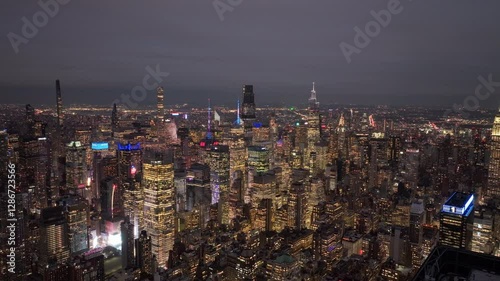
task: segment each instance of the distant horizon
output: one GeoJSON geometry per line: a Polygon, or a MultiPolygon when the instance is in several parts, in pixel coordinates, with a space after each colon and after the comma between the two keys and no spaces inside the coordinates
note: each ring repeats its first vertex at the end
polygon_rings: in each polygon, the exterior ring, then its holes
{"type": "MultiPolygon", "coordinates": [[[[123,93],[130,94],[134,87],[142,86],[145,77],[154,78],[152,73],[161,74],[148,82],[151,86],[157,82],[165,87],[165,104],[196,103],[210,97],[214,104],[230,103],[240,97],[242,84],[254,84],[257,105],[284,101],[291,105],[306,104],[314,80],[319,103],[410,105],[436,105],[451,106],[462,103],[467,96],[474,95],[479,76],[493,75],[492,81],[500,81],[500,60],[498,28],[500,20],[496,13],[500,7],[500,1],[485,0],[479,4],[468,1],[441,1],[430,4],[420,1],[405,4],[402,13],[392,16],[392,21],[360,48],[358,30],[373,21],[373,13],[387,8],[387,0],[363,2],[351,1],[246,1],[220,19],[211,2],[195,3],[168,1],[132,2],[124,5],[122,1],[110,0],[93,3],[73,1],[60,7],[60,12],[27,43],[19,43],[17,54],[7,36],[0,43],[0,53],[4,54],[3,66],[0,70],[0,93],[3,103],[51,104],[55,99],[55,80],[60,79],[64,103],[110,104],[123,93]],[[357,50],[347,61],[341,43],[356,46],[357,50]]],[[[0,10],[4,24],[0,26],[0,33],[23,35],[23,17],[31,18],[40,8],[37,2],[13,1],[0,10]]],[[[500,100],[493,95],[481,107],[496,108],[500,100]]],[[[154,103],[154,94],[149,94],[144,103],[154,103]]]]}

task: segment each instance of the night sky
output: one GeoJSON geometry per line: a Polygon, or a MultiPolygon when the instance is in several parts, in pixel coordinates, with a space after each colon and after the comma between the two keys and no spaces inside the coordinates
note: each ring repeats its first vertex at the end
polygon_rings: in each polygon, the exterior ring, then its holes
{"type": "MultiPolygon", "coordinates": [[[[222,22],[211,0],[196,1],[190,0],[105,0],[69,0],[27,44],[21,44],[16,55],[8,37],[9,31],[22,36],[23,16],[32,22],[34,13],[42,10],[36,1],[5,0],[0,3],[0,52],[1,56],[0,81],[1,103],[55,103],[55,79],[61,80],[64,103],[110,104],[123,93],[129,94],[134,86],[141,85],[148,65],[160,65],[160,70],[171,74],[163,83],[166,103],[194,102],[203,103],[209,96],[215,104],[233,104],[241,94],[241,84],[254,84],[257,105],[281,101],[297,105],[307,103],[312,81],[316,82],[318,100],[322,103],[405,104],[425,105],[461,103],[466,96],[474,94],[479,75],[486,76],[492,73],[494,81],[500,81],[500,0],[472,0],[401,0],[402,12],[393,16],[387,27],[382,27],[379,34],[348,63],[338,46],[342,41],[354,46],[355,26],[362,28],[374,18],[369,11],[387,9],[388,0],[355,1],[351,0],[244,0],[230,12],[224,13],[222,22]]],[[[482,105],[496,107],[500,102],[500,88],[482,105]]],[[[143,104],[152,104],[156,97],[151,90],[143,104]]]]}

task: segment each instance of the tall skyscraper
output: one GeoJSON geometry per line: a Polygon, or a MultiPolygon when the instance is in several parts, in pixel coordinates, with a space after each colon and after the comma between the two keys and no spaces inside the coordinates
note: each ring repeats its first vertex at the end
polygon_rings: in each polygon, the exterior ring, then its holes
{"type": "Polygon", "coordinates": [[[135,240],[136,252],[136,266],[144,273],[149,274],[153,274],[153,263],[152,240],[151,236],[148,237],[147,231],[143,230],[140,235],[139,238],[135,240]]]}
{"type": "Polygon", "coordinates": [[[415,268],[419,268],[423,262],[422,248],[423,236],[423,226],[425,209],[424,207],[423,200],[419,200],[411,205],[410,214],[410,224],[409,235],[411,252],[411,256],[412,266],[415,268]]]}
{"type": "Polygon", "coordinates": [[[49,195],[47,191],[48,183],[50,175],[47,168],[49,161],[49,144],[45,138],[33,139],[24,141],[20,143],[19,163],[20,173],[19,186],[23,192],[28,192],[32,195],[31,198],[32,208],[39,210],[47,207],[49,195]]]}
{"type": "Polygon", "coordinates": [[[211,106],[210,99],[208,99],[208,103],[207,120],[207,126],[206,139],[209,140],[213,139],[212,130],[212,121],[211,106]]]}
{"type": "Polygon", "coordinates": [[[70,252],[72,255],[82,253],[89,249],[89,238],[88,227],[90,219],[88,202],[78,196],[69,196],[61,198],[58,202],[58,205],[63,207],[67,225],[68,241],[70,252]]]}
{"type": "Polygon", "coordinates": [[[174,171],[173,164],[168,161],[164,155],[160,154],[148,156],[149,160],[144,163],[144,174],[143,178],[144,196],[144,210],[143,218],[144,224],[142,228],[146,230],[151,237],[152,251],[156,257],[159,266],[163,267],[167,266],[168,252],[173,249],[175,221],[174,214],[175,210],[174,185],[174,171]]]}
{"type": "Polygon", "coordinates": [[[26,114],[25,118],[26,124],[26,131],[25,133],[28,138],[30,138],[34,137],[35,133],[35,111],[33,107],[29,104],[27,104],[26,107],[26,114]]]}
{"type": "Polygon", "coordinates": [[[472,251],[480,253],[491,254],[494,249],[494,232],[495,222],[498,226],[498,222],[495,221],[495,216],[496,210],[485,207],[474,210],[475,215],[473,227],[472,247],[471,248],[472,251]]]}
{"type": "Polygon", "coordinates": [[[56,94],[57,112],[57,122],[60,129],[63,125],[64,116],[63,111],[62,96],[61,92],[60,81],[58,80],[56,80],[56,94]]]}
{"type": "MultiPolygon", "coordinates": [[[[129,216],[132,223],[137,227],[142,216],[139,211],[142,207],[143,197],[141,192],[142,162],[143,156],[140,143],[133,144],[127,143],[129,144],[119,144],[117,152],[118,164],[118,191],[120,203],[117,207],[119,206],[118,213],[122,215],[129,216]]],[[[139,229],[136,230],[136,235],[138,235],[139,229]]]]}
{"type": "Polygon", "coordinates": [[[159,121],[163,121],[164,119],[165,114],[164,109],[164,91],[163,87],[158,87],[157,90],[157,120],[159,121]]]}
{"type": "Polygon", "coordinates": [[[241,119],[243,120],[245,131],[245,140],[248,145],[252,142],[252,131],[253,123],[256,118],[256,110],[255,99],[253,91],[253,85],[243,85],[243,102],[242,106],[241,119]]]}
{"type": "Polygon", "coordinates": [[[68,238],[67,223],[64,213],[64,207],[60,206],[55,207],[50,207],[42,210],[40,220],[40,238],[39,261],[39,272],[44,272],[46,268],[53,267],[65,262],[68,260],[70,251],[68,238]]]}
{"type": "Polygon", "coordinates": [[[491,150],[489,167],[488,174],[488,183],[486,195],[490,198],[500,198],[500,109],[495,117],[491,134],[491,150]]]}
{"type": "Polygon", "coordinates": [[[83,191],[86,186],[87,180],[87,172],[88,174],[86,163],[86,148],[82,145],[80,141],[73,141],[67,145],[66,160],[66,188],[73,191],[77,194],[84,195],[83,191]]]}
{"type": "Polygon", "coordinates": [[[256,111],[255,99],[253,91],[253,85],[244,85],[243,88],[243,101],[241,117],[244,121],[249,120],[254,120],[256,117],[255,109],[256,111]]]}
{"type": "Polygon", "coordinates": [[[301,182],[294,182],[290,189],[290,195],[288,201],[288,226],[294,228],[298,230],[302,230],[305,225],[305,216],[304,214],[307,207],[306,190],[304,184],[301,182]]]}
{"type": "Polygon", "coordinates": [[[125,217],[125,220],[121,224],[122,251],[122,268],[131,268],[135,265],[134,248],[134,225],[130,221],[129,217],[125,217]]]}
{"type": "Polygon", "coordinates": [[[474,196],[475,195],[455,192],[444,204],[440,213],[440,221],[439,244],[464,249],[471,250],[472,235],[474,215],[474,196]]]}
{"type": "Polygon", "coordinates": [[[309,99],[309,104],[307,120],[307,148],[304,159],[304,166],[309,167],[311,163],[311,154],[317,152],[315,149],[315,145],[320,139],[320,123],[319,106],[319,102],[317,102],[315,87],[315,83],[313,81],[313,87],[311,91],[311,95],[309,99]]]}
{"type": "Polygon", "coordinates": [[[238,126],[240,126],[242,123],[240,112],[240,101],[238,98],[237,105],[237,118],[234,124],[238,126]]]}
{"type": "Polygon", "coordinates": [[[209,154],[209,164],[211,172],[212,201],[212,204],[219,203],[219,209],[218,216],[220,224],[229,224],[228,207],[230,171],[230,154],[229,147],[224,145],[213,146],[209,154]]]}
{"type": "Polygon", "coordinates": [[[337,143],[337,147],[338,155],[339,159],[346,160],[348,156],[347,139],[346,127],[344,115],[342,112],[339,120],[338,127],[337,125],[336,131],[338,138],[337,143]]]}
{"type": "Polygon", "coordinates": [[[319,107],[319,102],[317,102],[317,100],[315,88],[315,82],[313,82],[313,87],[311,91],[311,95],[308,101],[309,101],[309,109],[316,109],[316,111],[319,107]]]}
{"type": "Polygon", "coordinates": [[[117,105],[115,104],[113,104],[113,107],[111,119],[111,123],[112,135],[114,136],[118,129],[118,116],[117,105]]]}
{"type": "Polygon", "coordinates": [[[256,173],[260,173],[260,174],[268,172],[270,168],[269,165],[269,160],[270,154],[269,150],[265,147],[259,146],[251,146],[249,147],[248,148],[248,166],[254,169],[256,173]]]}
{"type": "Polygon", "coordinates": [[[200,142],[200,147],[201,147],[207,150],[207,151],[210,150],[213,145],[217,145],[218,143],[219,142],[215,140],[215,137],[212,131],[212,110],[211,106],[210,99],[208,99],[207,116],[207,129],[205,134],[205,138],[203,138],[200,142]]]}

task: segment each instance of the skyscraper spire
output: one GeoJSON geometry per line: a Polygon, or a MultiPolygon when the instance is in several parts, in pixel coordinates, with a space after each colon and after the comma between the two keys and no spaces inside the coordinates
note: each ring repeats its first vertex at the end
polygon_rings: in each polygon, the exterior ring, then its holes
{"type": "Polygon", "coordinates": [[[338,128],[339,127],[343,127],[345,126],[345,122],[344,115],[342,112],[339,120],[338,128]]]}
{"type": "Polygon", "coordinates": [[[117,131],[118,125],[118,117],[117,106],[115,102],[113,105],[113,107],[111,119],[112,134],[114,137],[114,133],[117,131]]]}
{"type": "Polygon", "coordinates": [[[57,115],[57,120],[59,128],[61,128],[63,124],[63,117],[64,119],[62,108],[62,96],[61,92],[60,81],[58,80],[56,80],[56,91],[57,115]]]}
{"type": "Polygon", "coordinates": [[[207,139],[212,139],[211,124],[211,110],[210,97],[208,100],[208,112],[207,129],[207,139]]]}
{"type": "Polygon", "coordinates": [[[157,120],[159,121],[163,121],[165,115],[164,108],[164,92],[163,87],[158,87],[157,90],[157,120]]]}
{"type": "Polygon", "coordinates": [[[237,118],[235,122],[235,126],[236,125],[240,126],[242,123],[242,121],[240,115],[240,101],[238,98],[237,105],[237,118]]]}
{"type": "Polygon", "coordinates": [[[309,101],[309,108],[312,109],[318,109],[319,106],[319,102],[318,104],[316,95],[315,86],[315,82],[313,82],[313,88],[312,88],[310,97],[308,101],[309,101]]]}

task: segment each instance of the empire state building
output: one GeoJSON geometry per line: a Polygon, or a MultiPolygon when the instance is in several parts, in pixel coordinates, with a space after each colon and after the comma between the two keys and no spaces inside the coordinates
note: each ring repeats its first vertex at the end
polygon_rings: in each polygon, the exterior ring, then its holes
{"type": "Polygon", "coordinates": [[[492,130],[491,151],[488,176],[488,186],[486,194],[488,198],[500,198],[500,109],[495,117],[492,130]]]}

